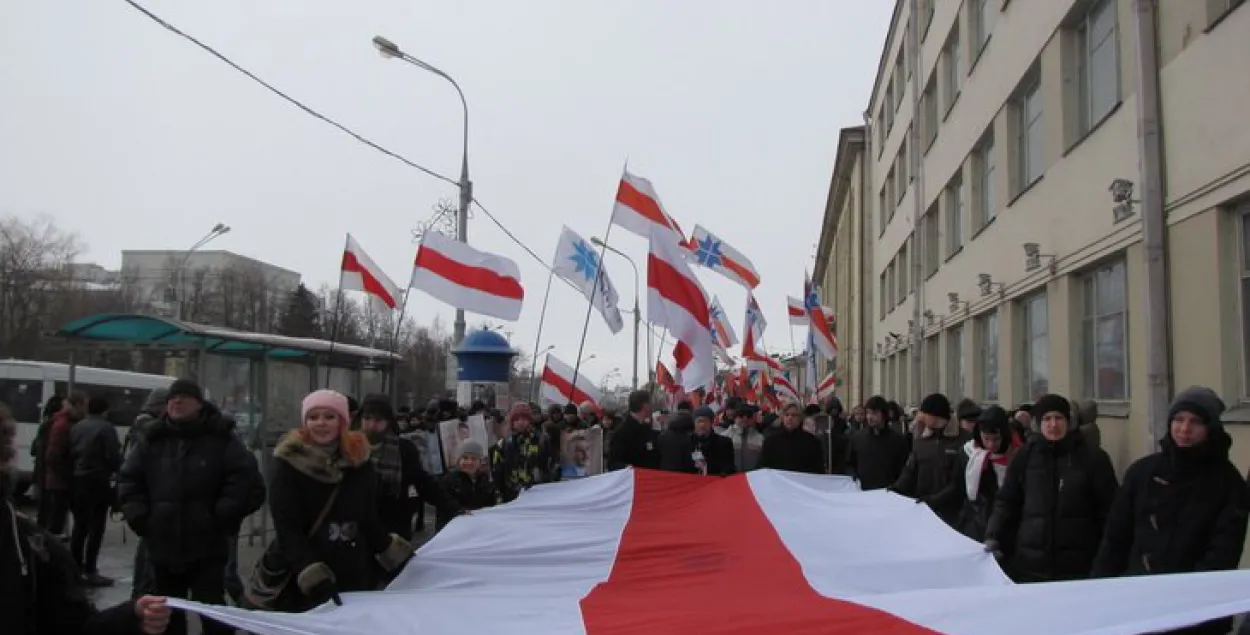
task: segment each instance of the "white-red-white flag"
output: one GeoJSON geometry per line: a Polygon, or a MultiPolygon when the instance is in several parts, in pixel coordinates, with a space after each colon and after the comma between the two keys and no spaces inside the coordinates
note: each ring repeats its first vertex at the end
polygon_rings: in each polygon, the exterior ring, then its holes
{"type": "Polygon", "coordinates": [[[725,312],[718,298],[714,296],[709,307],[710,317],[712,324],[713,336],[718,346],[724,349],[734,346],[738,343],[737,335],[729,322],[725,312]]]}
{"type": "Polygon", "coordinates": [[[750,260],[739,251],[704,228],[696,224],[689,246],[696,260],[699,264],[725,276],[750,290],[754,289],[759,285],[760,277],[750,260]]]}
{"type": "Polygon", "coordinates": [[[801,403],[801,399],[798,392],[794,386],[784,374],[777,373],[771,375],[772,385],[779,399],[785,402],[801,403]]]}
{"type": "Polygon", "coordinates": [[[651,232],[647,271],[648,285],[647,320],[653,324],[666,328],[678,343],[689,350],[689,361],[681,370],[681,386],[687,390],[704,387],[713,379],[715,373],[714,344],[712,336],[708,297],[685,259],[684,249],[671,239],[671,233],[666,229],[656,224],[651,232]]]}
{"type": "Polygon", "coordinates": [[[683,247],[687,245],[685,236],[677,222],[665,211],[655,190],[649,180],[625,171],[619,184],[612,215],[612,223],[640,236],[651,239],[653,228],[661,228],[666,239],[673,240],[683,247]]]}
{"type": "Polygon", "coordinates": [[[576,381],[576,386],[573,381],[574,369],[554,356],[549,354],[546,359],[541,377],[540,395],[550,403],[563,404],[572,403],[578,405],[588,402],[598,405],[601,401],[601,394],[584,372],[579,372],[576,381]]]}
{"type": "Polygon", "coordinates": [[[832,371],[825,379],[820,382],[816,389],[815,395],[819,402],[834,396],[837,385],[837,377],[832,371]]]}
{"type": "Polygon", "coordinates": [[[454,307],[504,320],[515,321],[520,317],[524,294],[518,266],[508,258],[481,251],[436,232],[427,232],[423,235],[416,257],[410,285],[454,307]]]}
{"type": "Polygon", "coordinates": [[[789,323],[792,325],[806,326],[808,323],[808,315],[803,300],[793,297],[787,296],[787,307],[789,323]]]}
{"type": "Polygon", "coordinates": [[[804,307],[808,313],[809,331],[809,337],[816,350],[826,359],[835,359],[838,351],[836,338],[832,331],[825,309],[821,304],[819,292],[805,272],[805,289],[804,307]]]}
{"type": "Polygon", "coordinates": [[[342,258],[339,288],[343,290],[354,290],[368,294],[379,303],[393,310],[398,307],[402,297],[400,289],[365,252],[356,240],[349,233],[342,258]]]}

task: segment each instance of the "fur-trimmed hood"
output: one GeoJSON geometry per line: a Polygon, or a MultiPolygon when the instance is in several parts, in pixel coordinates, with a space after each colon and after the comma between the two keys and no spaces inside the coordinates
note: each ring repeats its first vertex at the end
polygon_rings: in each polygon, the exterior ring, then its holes
{"type": "Polygon", "coordinates": [[[274,458],[286,462],[298,471],[315,480],[326,483],[338,483],[342,481],[344,470],[355,469],[368,462],[370,455],[370,445],[365,434],[355,431],[344,430],[340,438],[339,451],[333,455],[312,443],[304,429],[300,428],[287,432],[274,450],[274,458]]]}

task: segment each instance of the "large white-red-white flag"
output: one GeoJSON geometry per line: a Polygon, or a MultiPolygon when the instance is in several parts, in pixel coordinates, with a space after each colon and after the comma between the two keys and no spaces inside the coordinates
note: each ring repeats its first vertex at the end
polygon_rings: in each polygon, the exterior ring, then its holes
{"type": "Polygon", "coordinates": [[[612,215],[612,223],[645,238],[651,239],[653,227],[663,229],[662,236],[683,246],[688,244],[680,226],[665,210],[652,184],[646,179],[625,171],[619,184],[612,215]]]}
{"type": "Polygon", "coordinates": [[[589,402],[596,404],[601,403],[601,394],[584,372],[579,372],[574,386],[573,378],[574,369],[554,356],[548,353],[541,377],[540,395],[547,401],[557,404],[563,404],[572,403],[578,405],[589,402]]]}
{"type": "Polygon", "coordinates": [[[519,269],[515,262],[507,258],[478,250],[437,232],[427,232],[423,235],[416,257],[410,285],[454,307],[504,320],[515,321],[520,317],[524,294],[519,269]]]}
{"type": "Polygon", "coordinates": [[[341,262],[340,289],[359,291],[367,294],[377,302],[393,310],[398,308],[402,298],[401,290],[366,253],[349,232],[341,262]]]}
{"type": "Polygon", "coordinates": [[[532,487],[513,502],[456,518],[422,547],[385,591],[342,593],[342,603],[299,614],[260,612],[174,600],[168,602],[258,635],[463,635],[468,615],[474,631],[528,635],[767,635],[1120,635],[1163,632],[1250,610],[1250,571],[1226,571],[1014,585],[980,544],[957,533],[925,506],[886,490],[862,492],[849,477],[762,470],[720,478],[630,468],[587,478],[532,487]]]}
{"type": "Polygon", "coordinates": [[[708,297],[685,259],[684,248],[673,241],[667,229],[656,224],[651,231],[647,270],[648,287],[647,318],[649,322],[667,329],[681,347],[688,349],[688,362],[683,366],[679,357],[680,385],[688,391],[707,386],[714,378],[715,370],[714,351],[708,297]]]}

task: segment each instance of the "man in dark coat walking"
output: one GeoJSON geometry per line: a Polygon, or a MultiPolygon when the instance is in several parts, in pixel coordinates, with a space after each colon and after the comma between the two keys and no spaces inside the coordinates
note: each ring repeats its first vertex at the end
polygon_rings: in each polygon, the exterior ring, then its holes
{"type": "Polygon", "coordinates": [[[628,402],[629,412],[612,437],[608,455],[608,470],[618,470],[629,466],[654,469],[659,467],[659,454],[657,446],[657,435],[651,424],[651,395],[645,390],[631,392],[628,402]]]}
{"type": "MultiPolygon", "coordinates": [[[[1238,568],[1245,540],[1250,499],[1244,478],[1228,458],[1232,440],[1219,420],[1226,406],[1210,388],[1192,387],[1179,393],[1169,408],[1169,431],[1160,444],[1161,450],[1130,465],[1110,511],[1092,575],[1106,577],[1230,570],[1238,568]]],[[[1225,634],[1231,627],[1231,617],[1176,631],[1190,635],[1225,634]]]]}
{"type": "Polygon", "coordinates": [[[969,437],[952,418],[951,404],[943,394],[934,393],[921,400],[916,424],[921,430],[913,445],[910,456],[902,472],[891,489],[903,495],[916,499],[917,503],[925,503],[946,523],[954,527],[962,507],[963,495],[963,483],[961,459],[962,447],[969,437]]]}
{"type": "Polygon", "coordinates": [[[873,396],[865,404],[865,426],[851,435],[847,452],[846,467],[847,474],[858,480],[862,490],[868,491],[890,487],[898,478],[909,457],[909,445],[906,438],[888,425],[889,404],[882,396],[873,396]]]}
{"type": "MultiPolygon", "coordinates": [[[[126,522],[144,540],[153,571],[152,586],[156,594],[197,600],[212,604],[223,604],[223,573],[228,557],[228,540],[237,533],[244,518],[263,504],[263,482],[256,463],[233,430],[233,421],[223,417],[216,407],[204,401],[202,389],[194,381],[179,379],[170,386],[165,415],[150,425],[146,435],[127,457],[119,475],[119,499],[126,522]]],[[[211,621],[205,621],[204,633],[229,633],[229,629],[211,621]]],[[[185,633],[185,620],[174,619],[169,632],[185,633]]]]}
{"type": "Polygon", "coordinates": [[[765,439],[757,467],[761,469],[774,469],[815,474],[822,474],[825,470],[823,451],[820,441],[816,436],[802,429],[802,412],[798,404],[792,402],[785,405],[782,410],[782,424],[778,431],[765,439]]]}

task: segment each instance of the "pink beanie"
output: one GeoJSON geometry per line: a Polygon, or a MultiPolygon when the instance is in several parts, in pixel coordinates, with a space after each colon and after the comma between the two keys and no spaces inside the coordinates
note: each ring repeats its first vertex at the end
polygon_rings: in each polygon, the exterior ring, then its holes
{"type": "Polygon", "coordinates": [[[312,392],[303,399],[301,410],[301,427],[311,410],[320,408],[329,410],[339,415],[343,427],[346,428],[349,424],[350,419],[348,401],[346,397],[340,393],[329,389],[323,389],[312,392]]]}

